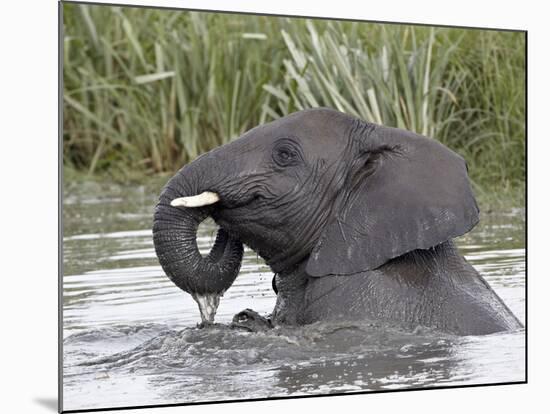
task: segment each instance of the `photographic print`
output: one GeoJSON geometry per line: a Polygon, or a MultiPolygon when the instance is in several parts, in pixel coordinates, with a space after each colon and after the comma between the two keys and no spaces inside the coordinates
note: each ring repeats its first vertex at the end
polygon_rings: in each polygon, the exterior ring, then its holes
{"type": "Polygon", "coordinates": [[[63,411],[139,407],[515,383],[526,382],[526,213],[525,204],[526,178],[526,32],[501,29],[446,27],[409,24],[62,2],[60,6],[60,34],[62,183],[61,362],[60,400],[63,411]]]}

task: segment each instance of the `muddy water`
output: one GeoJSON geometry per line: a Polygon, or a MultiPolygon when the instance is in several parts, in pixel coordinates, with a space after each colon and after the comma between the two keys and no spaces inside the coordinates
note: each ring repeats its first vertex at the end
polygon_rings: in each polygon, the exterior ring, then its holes
{"type": "MultiPolygon", "coordinates": [[[[124,188],[119,186],[84,183],[65,188],[64,212],[63,345],[63,403],[66,410],[106,407],[230,400],[284,396],[517,381],[524,380],[525,331],[474,337],[454,337],[419,329],[412,332],[399,332],[375,323],[353,324],[319,324],[297,329],[276,329],[268,333],[251,333],[232,330],[227,327],[234,314],[249,307],[261,313],[271,313],[276,298],[271,288],[272,273],[253,251],[246,251],[240,275],[222,299],[216,317],[217,326],[210,329],[196,329],[200,317],[197,305],[190,296],[179,290],[166,278],[155,257],[150,228],[158,186],[124,188]]],[[[524,210],[510,209],[502,212],[483,215],[481,225],[457,242],[463,253],[523,322],[525,315],[525,267],[524,210]]],[[[202,252],[207,252],[215,236],[214,225],[201,225],[198,243],[202,252]]]]}

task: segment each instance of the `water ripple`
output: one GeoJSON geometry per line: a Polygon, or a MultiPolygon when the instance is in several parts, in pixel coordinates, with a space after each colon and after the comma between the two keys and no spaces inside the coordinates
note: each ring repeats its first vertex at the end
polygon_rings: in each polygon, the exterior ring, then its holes
{"type": "MultiPolygon", "coordinates": [[[[65,197],[64,278],[63,292],[64,404],[66,409],[82,409],[103,406],[119,406],[315,394],[447,385],[517,381],[524,380],[524,331],[476,337],[455,337],[438,334],[419,328],[410,334],[373,323],[333,325],[317,324],[295,330],[278,328],[268,333],[252,333],[233,330],[228,327],[233,315],[248,306],[261,313],[270,313],[276,300],[271,285],[273,274],[254,252],[246,249],[240,275],[222,299],[216,320],[219,324],[209,330],[195,327],[200,318],[195,302],[170,282],[161,269],[154,253],[150,225],[154,197],[145,197],[143,191],[122,195],[119,188],[101,197],[78,193],[65,197]]],[[[523,322],[525,315],[525,254],[522,210],[483,218],[481,225],[457,241],[465,256],[523,322]]],[[[215,238],[215,228],[201,225],[198,243],[201,254],[207,253],[215,238]]]]}

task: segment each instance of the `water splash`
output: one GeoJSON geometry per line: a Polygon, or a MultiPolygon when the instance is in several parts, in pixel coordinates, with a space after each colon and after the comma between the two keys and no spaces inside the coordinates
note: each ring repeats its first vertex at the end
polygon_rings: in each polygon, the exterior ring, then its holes
{"type": "Polygon", "coordinates": [[[524,350],[524,331],[473,337],[457,337],[423,329],[405,332],[380,323],[340,323],[319,323],[302,327],[278,327],[269,331],[254,333],[235,329],[223,324],[210,325],[209,329],[186,328],[179,330],[150,326],[145,329],[97,329],[91,335],[75,334],[63,341],[68,355],[81,354],[83,349],[89,350],[87,357],[66,365],[64,383],[68,390],[68,401],[81,407],[83,402],[93,405],[98,401],[89,390],[103,384],[129,392],[131,401],[149,396],[149,402],[160,396],[163,403],[207,401],[216,401],[238,398],[259,398],[326,393],[412,388],[457,384],[471,384],[518,381],[523,379],[524,359],[518,357],[524,350]],[[108,355],[95,352],[121,337],[136,345],[108,355]],[[147,383],[127,387],[128,382],[148,378],[147,383]],[[104,346],[90,347],[95,340],[104,346]],[[138,334],[141,340],[133,340],[138,334]]]}
{"type": "Polygon", "coordinates": [[[203,324],[210,324],[214,323],[214,319],[220,302],[220,298],[224,294],[218,294],[214,293],[212,294],[207,294],[203,295],[197,294],[193,294],[191,295],[197,303],[199,307],[201,318],[203,324]]]}

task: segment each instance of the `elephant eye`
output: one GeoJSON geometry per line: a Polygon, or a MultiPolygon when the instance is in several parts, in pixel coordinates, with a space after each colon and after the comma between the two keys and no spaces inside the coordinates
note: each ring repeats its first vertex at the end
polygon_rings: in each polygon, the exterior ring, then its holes
{"type": "Polygon", "coordinates": [[[293,157],[292,153],[289,151],[285,149],[280,149],[278,153],[278,157],[283,161],[287,161],[293,157]]]}
{"type": "Polygon", "coordinates": [[[273,151],[273,158],[275,163],[280,166],[284,167],[296,164],[300,159],[300,153],[298,149],[294,147],[291,143],[285,140],[276,145],[273,151]]]}

